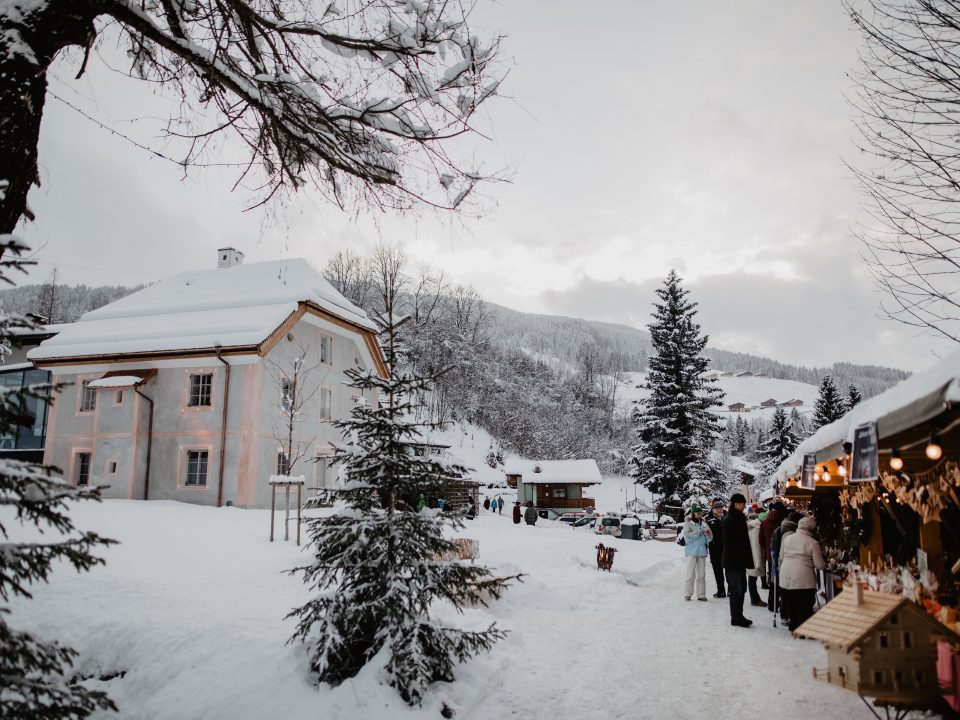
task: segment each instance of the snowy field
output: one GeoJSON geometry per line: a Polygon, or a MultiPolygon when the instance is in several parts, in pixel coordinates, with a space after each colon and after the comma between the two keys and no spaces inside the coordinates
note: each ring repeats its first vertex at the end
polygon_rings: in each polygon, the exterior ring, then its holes
{"type": "MultiPolygon", "coordinates": [[[[596,536],[543,521],[534,529],[488,513],[469,523],[463,535],[480,540],[481,560],[500,574],[525,573],[527,577],[489,610],[472,610],[456,622],[479,627],[494,619],[511,634],[490,653],[458,668],[456,684],[436,684],[421,709],[408,710],[372,667],[338,688],[312,685],[303,649],[284,644],[294,627],[282,616],[308,597],[299,579],[282,573],[307,558],[293,543],[268,542],[269,512],[192,506],[170,502],[107,501],[100,505],[82,503],[73,511],[80,527],[94,529],[123,543],[105,552],[108,564],[82,576],[61,567],[50,585],[37,588],[34,601],[14,603],[14,624],[74,646],[81,652],[80,673],[101,675],[123,672],[123,676],[98,684],[112,694],[124,719],[357,720],[439,716],[444,701],[462,718],[477,720],[513,717],[580,720],[585,717],[698,719],[708,717],[747,719],[864,717],[865,709],[855,695],[813,682],[809,668],[824,665],[824,652],[816,642],[792,640],[785,628],[772,629],[767,609],[746,608],[757,624],[749,630],[729,627],[726,601],[686,602],[681,598],[682,550],[671,543],[607,540],[619,549],[612,574],[597,572],[594,562],[596,536]]],[[[440,611],[438,620],[449,620],[452,613],[440,611]]]]}
{"type": "MultiPolygon", "coordinates": [[[[716,409],[716,414],[734,419],[739,415],[748,421],[761,416],[769,420],[776,408],[754,409],[746,413],[732,413],[727,410],[727,406],[737,403],[742,403],[751,408],[759,407],[760,403],[769,399],[773,399],[780,403],[799,398],[805,404],[797,409],[802,414],[812,413],[820,389],[816,386],[797,381],[768,378],[746,377],[720,377],[714,385],[725,392],[722,409],[716,409]]],[[[644,382],[645,373],[628,373],[626,379],[618,392],[623,408],[630,407],[633,401],[645,398],[648,393],[644,390],[635,386],[644,382]]]]}

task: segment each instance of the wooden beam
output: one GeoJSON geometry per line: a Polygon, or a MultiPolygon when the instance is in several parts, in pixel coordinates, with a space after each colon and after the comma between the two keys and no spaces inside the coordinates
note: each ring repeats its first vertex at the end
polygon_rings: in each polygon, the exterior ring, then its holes
{"type": "Polygon", "coordinates": [[[874,563],[883,562],[883,543],[882,536],[881,519],[876,500],[869,504],[868,512],[870,513],[871,521],[871,529],[870,536],[860,546],[860,563],[862,567],[868,567],[874,563]]]}
{"type": "Polygon", "coordinates": [[[941,533],[941,523],[937,521],[930,521],[920,525],[920,547],[927,555],[928,568],[936,576],[941,588],[946,581],[941,533]]]}

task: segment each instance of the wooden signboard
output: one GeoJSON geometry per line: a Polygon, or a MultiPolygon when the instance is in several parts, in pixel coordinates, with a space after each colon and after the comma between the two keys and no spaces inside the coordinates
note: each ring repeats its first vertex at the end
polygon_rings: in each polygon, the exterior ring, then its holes
{"type": "Polygon", "coordinates": [[[876,423],[867,423],[854,429],[854,437],[852,449],[850,478],[850,482],[861,482],[877,480],[879,476],[878,441],[876,423]]]}

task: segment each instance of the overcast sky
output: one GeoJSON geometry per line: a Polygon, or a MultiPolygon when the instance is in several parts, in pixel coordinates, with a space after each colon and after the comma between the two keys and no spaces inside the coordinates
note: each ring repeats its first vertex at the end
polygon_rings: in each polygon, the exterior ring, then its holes
{"type": "MultiPolygon", "coordinates": [[[[879,300],[849,230],[861,215],[861,198],[840,158],[854,160],[846,73],[855,63],[858,41],[836,0],[796,3],[755,0],[658,2],[531,0],[495,3],[482,1],[477,23],[506,33],[505,50],[513,59],[503,98],[489,105],[489,141],[478,148],[488,167],[511,167],[514,181],[485,191],[492,208],[482,219],[443,224],[430,217],[357,218],[331,208],[313,191],[260,211],[242,212],[255,196],[229,190],[233,175],[221,170],[182,171],[102,129],[53,98],[48,99],[40,138],[41,186],[30,198],[39,220],[21,228],[25,240],[42,250],[32,281],[44,282],[56,264],[61,281],[119,285],[148,282],[182,270],[213,267],[215,249],[229,244],[246,251],[248,261],[301,256],[320,265],[344,245],[364,252],[382,239],[404,243],[412,257],[442,267],[458,280],[473,283],[489,300],[521,310],[620,322],[640,327],[647,323],[654,289],[671,266],[679,269],[700,305],[702,324],[713,345],[807,365],[841,360],[922,369],[946,347],[879,316],[879,300]]],[[[64,56],[49,89],[109,126],[159,149],[158,119],[168,115],[167,101],[107,68],[110,59],[94,61],[81,81],[74,80],[79,56],[64,56]]]]}

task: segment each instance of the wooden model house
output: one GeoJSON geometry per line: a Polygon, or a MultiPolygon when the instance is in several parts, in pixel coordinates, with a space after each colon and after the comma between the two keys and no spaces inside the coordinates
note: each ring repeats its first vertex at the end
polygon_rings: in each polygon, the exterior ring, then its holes
{"type": "Polygon", "coordinates": [[[937,656],[936,644],[938,640],[954,643],[960,642],[960,637],[930,615],[920,606],[905,597],[864,590],[859,584],[853,588],[847,588],[795,631],[794,635],[821,640],[827,652],[828,667],[824,669],[813,668],[814,678],[887,703],[917,705],[938,699],[943,692],[938,681],[936,664],[937,656]]]}

